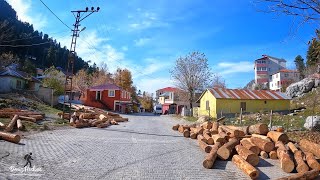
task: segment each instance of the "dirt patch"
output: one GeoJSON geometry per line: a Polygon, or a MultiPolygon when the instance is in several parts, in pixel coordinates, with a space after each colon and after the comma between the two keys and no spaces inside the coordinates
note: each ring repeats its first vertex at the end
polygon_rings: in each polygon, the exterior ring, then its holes
{"type": "Polygon", "coordinates": [[[306,139],[318,144],[320,144],[320,132],[301,131],[295,131],[293,132],[287,132],[287,136],[288,135],[290,140],[295,142],[299,142],[302,139],[306,139]]]}

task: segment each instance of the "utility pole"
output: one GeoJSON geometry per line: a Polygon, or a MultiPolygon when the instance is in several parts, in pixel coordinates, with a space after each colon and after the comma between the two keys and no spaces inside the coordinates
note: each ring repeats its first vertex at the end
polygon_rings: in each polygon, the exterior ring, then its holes
{"type": "Polygon", "coordinates": [[[74,64],[76,57],[76,53],[75,49],[76,47],[77,37],[79,37],[79,33],[85,29],[85,26],[83,29],[79,30],[80,22],[86,18],[90,15],[95,12],[97,12],[101,9],[98,6],[96,10],[92,6],[90,11],[88,7],[87,6],[85,10],[79,10],[71,11],[73,14],[75,18],[75,23],[73,24],[74,28],[72,31],[72,39],[69,53],[68,58],[68,63],[66,69],[66,73],[64,95],[63,112],[62,119],[64,119],[64,115],[66,111],[66,107],[65,109],[66,104],[69,104],[70,109],[69,112],[69,120],[71,116],[71,103],[70,99],[72,98],[72,85],[73,81],[72,80],[73,78],[74,64]],[[68,94],[69,94],[69,98],[67,101],[66,96],[68,94]],[[86,15],[87,16],[82,17],[85,13],[90,13],[86,15]]]}

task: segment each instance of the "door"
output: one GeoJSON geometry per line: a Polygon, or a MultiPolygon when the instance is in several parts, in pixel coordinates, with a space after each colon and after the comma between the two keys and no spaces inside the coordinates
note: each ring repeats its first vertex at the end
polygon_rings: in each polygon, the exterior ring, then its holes
{"type": "Polygon", "coordinates": [[[240,105],[240,110],[242,107],[242,111],[246,111],[246,102],[241,102],[240,105]]]}

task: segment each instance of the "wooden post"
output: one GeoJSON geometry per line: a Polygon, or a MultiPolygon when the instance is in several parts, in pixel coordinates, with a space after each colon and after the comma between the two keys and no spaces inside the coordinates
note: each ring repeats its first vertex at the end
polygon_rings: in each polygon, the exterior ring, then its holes
{"type": "Polygon", "coordinates": [[[55,90],[51,89],[51,107],[53,107],[53,97],[54,91],[55,90]]]}

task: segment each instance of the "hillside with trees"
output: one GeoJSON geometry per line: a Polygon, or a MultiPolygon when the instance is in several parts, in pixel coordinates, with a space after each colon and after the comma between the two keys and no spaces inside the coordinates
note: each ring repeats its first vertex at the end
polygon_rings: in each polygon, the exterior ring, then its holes
{"type": "MultiPolygon", "coordinates": [[[[0,52],[1,66],[5,66],[11,63],[19,63],[21,68],[32,74],[36,73],[35,72],[35,68],[40,68],[45,69],[51,67],[51,66],[60,67],[64,69],[67,63],[69,51],[64,45],[64,47],[52,37],[45,33],[34,29],[32,24],[18,20],[17,14],[15,10],[4,0],[0,0],[0,5],[1,9],[0,14],[0,52]]],[[[80,56],[75,59],[75,64],[74,68],[75,72],[76,72],[83,68],[92,70],[93,67],[89,66],[88,61],[83,60],[80,56]]]]}

